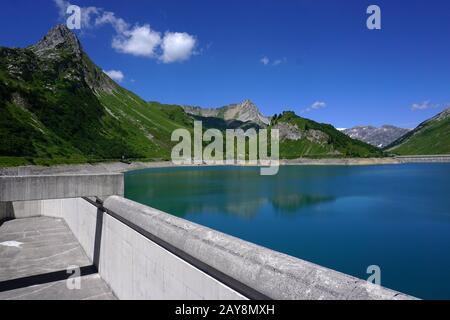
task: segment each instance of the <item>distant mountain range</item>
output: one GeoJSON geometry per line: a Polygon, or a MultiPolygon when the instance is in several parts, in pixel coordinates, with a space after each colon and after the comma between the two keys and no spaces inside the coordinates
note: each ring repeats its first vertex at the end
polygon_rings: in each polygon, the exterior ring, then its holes
{"type": "Polygon", "coordinates": [[[358,126],[348,129],[343,130],[343,132],[352,138],[368,143],[379,148],[383,148],[389,145],[410,131],[410,129],[406,129],[397,127],[390,125],[385,125],[379,128],[372,126],[358,126]]]}
{"type": "MultiPolygon", "coordinates": [[[[202,120],[205,128],[216,128],[223,130],[230,128],[275,128],[280,130],[281,141],[280,150],[282,158],[313,157],[363,157],[384,156],[381,150],[363,142],[351,138],[330,125],[318,123],[298,116],[292,111],[266,118],[250,100],[216,109],[163,104],[156,102],[146,102],[136,95],[118,85],[90,60],[74,33],[61,24],[54,28],[35,45],[22,49],[0,47],[0,142],[0,165],[73,163],[112,160],[117,160],[123,157],[137,159],[168,160],[175,142],[171,142],[171,133],[179,127],[192,131],[194,120],[202,120]]],[[[448,122],[441,131],[446,129],[448,146],[448,122]]],[[[405,146],[406,140],[401,142],[401,146],[405,146]]]]}

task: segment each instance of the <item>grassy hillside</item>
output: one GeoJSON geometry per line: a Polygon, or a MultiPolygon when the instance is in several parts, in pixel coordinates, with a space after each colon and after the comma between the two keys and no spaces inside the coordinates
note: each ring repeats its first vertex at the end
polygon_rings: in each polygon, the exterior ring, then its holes
{"type": "Polygon", "coordinates": [[[0,48],[0,141],[0,165],[75,163],[119,159],[123,156],[130,158],[169,159],[171,147],[170,135],[175,128],[191,126],[190,119],[179,107],[167,106],[156,103],[148,103],[114,83],[97,67],[90,60],[84,52],[78,53],[73,47],[62,44],[40,57],[33,48],[21,49],[0,48]]]}
{"type": "Polygon", "coordinates": [[[383,156],[383,152],[377,148],[360,141],[352,139],[343,133],[337,130],[332,125],[318,123],[314,121],[300,117],[293,112],[288,111],[279,116],[273,118],[271,127],[280,129],[281,136],[288,131],[297,136],[295,139],[284,138],[280,144],[280,154],[282,158],[292,159],[302,157],[376,157],[383,156]]]}
{"type": "Polygon", "coordinates": [[[450,110],[449,108],[435,117],[421,124],[415,129],[396,141],[391,145],[387,147],[388,151],[400,155],[425,155],[446,154],[450,154],[450,110]]]}

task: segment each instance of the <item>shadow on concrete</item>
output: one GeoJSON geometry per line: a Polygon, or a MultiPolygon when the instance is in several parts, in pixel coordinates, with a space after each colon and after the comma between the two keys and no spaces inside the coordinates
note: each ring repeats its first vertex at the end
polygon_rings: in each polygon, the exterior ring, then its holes
{"type": "MultiPolygon", "coordinates": [[[[66,270],[59,271],[43,274],[30,276],[16,279],[8,280],[0,282],[0,292],[3,292],[38,285],[55,282],[68,279],[72,275],[70,271],[66,270]]],[[[88,266],[80,267],[80,277],[95,274],[97,273],[97,268],[93,265],[88,266]]]]}
{"type": "Polygon", "coordinates": [[[14,214],[14,210],[13,203],[11,202],[0,202],[0,227],[4,222],[12,220],[15,216],[14,214]]]}
{"type": "Polygon", "coordinates": [[[97,268],[99,267],[100,259],[101,242],[103,225],[104,212],[102,210],[98,209],[97,210],[96,228],[95,235],[94,246],[93,259],[93,263],[97,268]]]}
{"type": "Polygon", "coordinates": [[[0,219],[0,227],[5,223],[9,221],[11,221],[15,219],[13,218],[3,218],[5,219],[0,219]]]}

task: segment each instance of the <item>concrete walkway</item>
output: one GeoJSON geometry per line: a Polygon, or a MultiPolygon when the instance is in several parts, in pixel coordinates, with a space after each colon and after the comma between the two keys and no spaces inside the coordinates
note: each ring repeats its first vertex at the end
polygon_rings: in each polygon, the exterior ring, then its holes
{"type": "Polygon", "coordinates": [[[0,300],[8,299],[47,300],[115,299],[114,295],[106,284],[97,273],[95,268],[64,221],[64,220],[45,217],[38,217],[7,221],[0,225],[0,300]],[[68,289],[67,279],[71,274],[66,271],[71,266],[79,266],[81,273],[80,289],[68,289]]]}

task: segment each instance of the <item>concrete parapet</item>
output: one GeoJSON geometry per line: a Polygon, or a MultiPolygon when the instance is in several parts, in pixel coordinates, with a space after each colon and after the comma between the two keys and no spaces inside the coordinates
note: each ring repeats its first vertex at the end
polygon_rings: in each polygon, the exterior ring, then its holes
{"type": "Polygon", "coordinates": [[[0,176],[0,202],[8,202],[38,200],[75,198],[80,197],[92,197],[90,196],[104,197],[112,195],[123,195],[124,191],[124,181],[123,174],[117,173],[110,173],[106,174],[68,175],[23,176],[0,176]]]}
{"type": "Polygon", "coordinates": [[[83,198],[74,199],[44,200],[41,207],[42,215],[64,219],[89,258],[98,269],[100,275],[108,284],[118,299],[151,299],[158,300],[162,299],[191,300],[214,299],[224,300],[246,299],[242,295],[178,257],[111,216],[103,212],[83,198]]]}
{"type": "Polygon", "coordinates": [[[107,210],[152,234],[167,243],[241,283],[273,299],[412,299],[414,298],[373,284],[339,272],[265,248],[173,216],[160,211],[117,196],[111,196],[105,200],[103,206],[107,210]]]}

